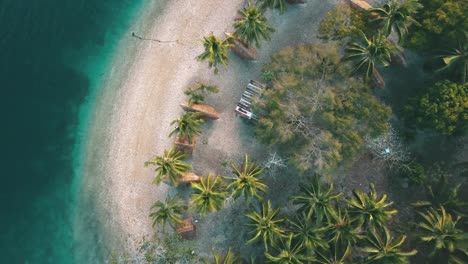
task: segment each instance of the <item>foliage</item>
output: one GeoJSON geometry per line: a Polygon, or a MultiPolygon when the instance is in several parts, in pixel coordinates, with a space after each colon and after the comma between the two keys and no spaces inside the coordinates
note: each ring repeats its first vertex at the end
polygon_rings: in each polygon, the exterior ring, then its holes
{"type": "Polygon", "coordinates": [[[186,207],[180,199],[178,195],[172,197],[168,195],[164,202],[160,201],[156,201],[151,208],[151,214],[149,215],[153,220],[153,228],[157,224],[161,224],[164,226],[167,222],[173,227],[175,223],[179,223],[183,222],[182,216],[186,209],[186,207]]]}
{"type": "Polygon", "coordinates": [[[241,16],[241,18],[235,22],[233,26],[235,31],[234,33],[250,45],[255,42],[256,46],[260,48],[260,38],[267,40],[270,40],[270,33],[275,31],[271,26],[266,23],[266,19],[262,11],[255,5],[250,2],[249,1],[248,5],[238,12],[241,16]]]}
{"type": "Polygon", "coordinates": [[[163,239],[163,250],[162,254],[158,258],[156,262],[148,262],[151,263],[163,264],[170,263],[184,263],[188,264],[193,263],[200,263],[200,259],[192,252],[195,252],[197,247],[194,241],[184,240],[178,235],[174,234],[175,235],[170,235],[163,239]]]}
{"type": "Polygon", "coordinates": [[[420,25],[413,17],[419,10],[423,8],[423,5],[419,3],[419,0],[390,0],[381,8],[373,8],[368,11],[378,14],[376,18],[371,21],[379,23],[383,26],[384,33],[388,36],[392,31],[394,29],[398,35],[400,41],[408,32],[408,27],[412,24],[416,25],[420,25]]]}
{"type": "Polygon", "coordinates": [[[425,128],[432,128],[441,133],[447,135],[451,135],[460,132],[466,131],[468,127],[468,83],[462,84],[458,84],[445,80],[437,83],[431,87],[423,94],[418,97],[412,99],[409,104],[405,107],[406,117],[407,121],[415,123],[418,127],[425,128]]]}
{"type": "Polygon", "coordinates": [[[409,263],[408,257],[416,254],[418,252],[416,250],[412,250],[408,252],[403,252],[400,248],[406,239],[406,236],[402,236],[396,240],[391,236],[390,232],[386,226],[382,226],[382,233],[374,228],[371,228],[369,234],[365,237],[366,246],[360,249],[363,252],[368,253],[367,259],[367,263],[384,264],[390,263],[395,264],[402,264],[409,263]]]}
{"type": "Polygon", "coordinates": [[[369,226],[381,227],[385,225],[385,221],[389,220],[392,216],[397,213],[397,210],[387,210],[387,207],[391,206],[393,202],[386,203],[387,195],[385,194],[380,197],[379,199],[374,184],[370,183],[370,192],[366,193],[360,190],[353,190],[353,198],[348,199],[347,201],[349,208],[349,212],[351,216],[356,218],[360,223],[369,226]]]}
{"type": "Polygon", "coordinates": [[[339,206],[329,223],[329,231],[327,232],[328,240],[331,243],[335,245],[348,245],[355,244],[358,240],[363,238],[363,237],[358,230],[358,226],[356,218],[351,218],[346,210],[343,211],[339,206]]]}
{"type": "Polygon", "coordinates": [[[461,84],[466,84],[467,77],[468,73],[468,43],[466,43],[462,46],[461,44],[458,48],[454,48],[450,50],[444,55],[441,56],[445,66],[437,70],[440,72],[452,72],[452,75],[456,77],[454,79],[461,82],[461,84]]]}
{"type": "Polygon", "coordinates": [[[191,170],[191,166],[184,161],[186,155],[172,147],[169,151],[165,150],[162,156],[158,156],[150,160],[145,162],[145,166],[151,165],[156,166],[155,173],[156,171],[156,175],[153,181],[153,183],[158,185],[165,176],[167,176],[171,183],[177,186],[178,182],[177,181],[181,174],[190,170],[191,170]]]}
{"type": "Polygon", "coordinates": [[[271,89],[265,90],[262,97],[256,102],[254,108],[262,115],[256,128],[256,135],[262,142],[280,147],[283,152],[294,166],[304,172],[312,168],[318,172],[325,173],[336,167],[346,157],[346,161],[352,160],[363,145],[363,136],[368,135],[377,135],[386,131],[390,110],[376,99],[362,82],[350,79],[347,64],[343,62],[335,44],[317,44],[315,45],[300,45],[283,49],[278,53],[272,56],[270,63],[264,66],[264,71],[271,71],[274,77],[271,89]]]}
{"type": "Polygon", "coordinates": [[[328,249],[324,250],[319,250],[317,253],[317,258],[318,256],[317,262],[323,264],[341,264],[346,263],[347,258],[351,255],[351,245],[347,243],[344,247],[339,244],[331,244],[328,249]]]}
{"type": "Polygon", "coordinates": [[[335,213],[335,207],[336,203],[343,194],[343,193],[334,194],[333,184],[326,186],[319,182],[319,178],[317,175],[312,178],[310,184],[306,185],[308,186],[301,185],[301,194],[290,197],[294,204],[300,205],[299,212],[305,213],[309,218],[314,216],[317,224],[321,224],[325,220],[330,221],[332,217],[335,213]]]}
{"type": "Polygon", "coordinates": [[[189,96],[189,100],[188,102],[189,106],[199,103],[203,102],[205,99],[205,95],[207,92],[214,93],[218,93],[219,91],[218,87],[214,85],[200,83],[199,82],[195,88],[189,88],[183,92],[185,95],[189,96]]]}
{"type": "Polygon", "coordinates": [[[260,212],[253,211],[245,215],[251,220],[247,225],[252,229],[248,232],[253,236],[247,243],[251,243],[260,239],[263,243],[266,251],[268,251],[268,245],[276,245],[278,239],[285,237],[283,228],[279,226],[285,219],[278,216],[279,208],[273,209],[269,200],[267,203],[262,203],[260,212]]]}
{"type": "Polygon", "coordinates": [[[210,174],[205,178],[201,178],[200,183],[192,182],[192,187],[194,191],[191,195],[191,208],[195,210],[200,214],[205,215],[209,212],[215,212],[223,207],[225,198],[227,194],[223,185],[221,177],[217,176],[216,177],[210,174]]]}
{"type": "Polygon", "coordinates": [[[212,32],[209,36],[203,38],[202,42],[205,49],[203,53],[195,58],[199,61],[203,61],[208,60],[209,68],[214,67],[214,74],[218,73],[218,67],[217,69],[218,64],[223,64],[226,68],[227,64],[228,59],[229,61],[228,52],[229,48],[232,46],[229,42],[232,37],[228,36],[222,40],[220,40],[214,36],[212,32]]]}
{"type": "Polygon", "coordinates": [[[238,167],[233,163],[231,163],[231,166],[234,171],[234,173],[237,177],[236,178],[226,177],[224,178],[231,182],[226,188],[233,191],[233,198],[236,199],[242,195],[244,196],[248,204],[249,204],[252,198],[255,198],[262,202],[262,197],[259,192],[265,193],[267,190],[267,186],[263,182],[263,180],[260,176],[266,169],[255,163],[251,163],[249,156],[245,153],[245,160],[244,164],[238,167]]]}
{"type": "Polygon", "coordinates": [[[427,178],[425,169],[423,165],[417,162],[413,162],[409,164],[407,165],[409,166],[403,167],[403,172],[411,182],[421,186],[425,183],[427,178]]]}
{"type": "Polygon", "coordinates": [[[270,9],[276,8],[280,10],[280,13],[284,13],[287,7],[286,0],[256,0],[258,1],[256,2],[261,4],[259,5],[261,9],[272,8],[270,9]]]}
{"type": "Polygon", "coordinates": [[[390,65],[392,53],[399,49],[387,40],[386,36],[381,32],[369,38],[361,31],[360,37],[357,42],[352,42],[347,46],[346,50],[347,56],[344,58],[347,60],[351,60],[355,62],[354,69],[356,72],[361,71],[365,72],[365,78],[370,78],[374,75],[376,70],[376,66],[379,65],[386,67],[390,65]]]}
{"type": "Polygon", "coordinates": [[[304,249],[308,252],[312,252],[318,249],[323,248],[328,248],[328,244],[325,238],[325,233],[328,229],[327,227],[322,225],[322,223],[312,223],[314,222],[311,216],[304,213],[300,214],[296,214],[295,220],[289,220],[291,227],[291,231],[298,245],[304,249]]]}
{"type": "Polygon", "coordinates": [[[409,38],[409,45],[419,49],[426,50],[445,47],[456,46],[460,43],[466,43],[468,35],[467,36],[468,26],[468,17],[466,13],[468,9],[468,2],[464,0],[453,0],[449,1],[443,0],[420,0],[419,2],[424,5],[424,9],[416,16],[417,20],[422,26],[418,27],[412,29],[413,33],[409,38]]]}
{"type": "Polygon", "coordinates": [[[271,263],[286,264],[301,264],[308,261],[314,261],[314,258],[303,253],[304,249],[301,244],[297,244],[293,242],[293,236],[294,235],[290,234],[286,241],[281,240],[283,246],[275,246],[279,253],[275,256],[271,255],[269,252],[265,252],[265,256],[271,263]]]}
{"type": "Polygon", "coordinates": [[[465,254],[468,254],[468,234],[457,228],[457,224],[461,217],[458,217],[454,220],[450,214],[446,212],[444,207],[440,207],[440,213],[432,208],[424,213],[419,213],[423,220],[418,225],[420,231],[419,236],[422,241],[431,245],[432,249],[430,256],[447,252],[451,255],[457,251],[461,251],[465,254]]]}
{"type": "Polygon", "coordinates": [[[170,138],[173,134],[177,134],[180,140],[188,140],[188,144],[193,144],[193,140],[196,135],[201,135],[201,131],[199,126],[205,122],[201,117],[200,119],[201,113],[197,112],[184,112],[181,117],[171,122],[171,125],[178,125],[174,129],[169,135],[170,138]]]}
{"type": "Polygon", "coordinates": [[[236,253],[235,255],[230,247],[229,248],[226,254],[224,255],[221,254],[215,251],[213,247],[212,249],[213,261],[205,260],[204,263],[209,264],[241,264],[242,262],[240,258],[236,253]]]}
{"type": "Polygon", "coordinates": [[[365,13],[359,10],[351,8],[349,5],[337,5],[333,10],[327,13],[325,17],[321,20],[318,31],[319,33],[319,38],[326,40],[332,40],[336,41],[345,40],[359,36],[361,30],[365,30],[366,27],[365,22],[367,19],[365,13]]]}

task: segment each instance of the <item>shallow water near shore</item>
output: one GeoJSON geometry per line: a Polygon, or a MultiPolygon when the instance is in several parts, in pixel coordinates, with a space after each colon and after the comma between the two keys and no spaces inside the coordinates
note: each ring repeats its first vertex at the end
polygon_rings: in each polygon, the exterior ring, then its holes
{"type": "Polygon", "coordinates": [[[96,201],[92,201],[93,194],[80,189],[82,178],[83,145],[86,140],[90,116],[95,106],[95,98],[99,91],[100,78],[104,75],[121,39],[144,6],[143,0],[58,0],[30,1],[2,0],[0,6],[0,24],[2,28],[0,39],[0,78],[2,87],[1,110],[3,123],[0,136],[2,143],[2,180],[0,198],[2,211],[0,219],[0,263],[102,263],[106,257],[105,237],[97,220],[96,201]],[[87,204],[82,204],[78,216],[77,205],[81,195],[88,195],[87,204]],[[77,226],[86,231],[78,236],[75,230],[77,226]]]}

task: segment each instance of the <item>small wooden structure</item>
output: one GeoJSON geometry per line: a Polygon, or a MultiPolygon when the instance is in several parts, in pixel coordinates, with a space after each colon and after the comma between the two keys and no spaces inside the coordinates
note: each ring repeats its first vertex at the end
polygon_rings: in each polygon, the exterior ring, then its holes
{"type": "Polygon", "coordinates": [[[196,227],[193,223],[193,219],[192,218],[188,218],[181,223],[177,223],[176,226],[176,233],[182,237],[184,239],[190,239],[194,237],[196,232],[196,227]]]}
{"type": "MultiPolygon", "coordinates": [[[[189,185],[193,182],[200,182],[200,176],[196,175],[194,172],[188,171],[181,175],[177,180],[179,186],[185,186],[189,185]]],[[[172,183],[168,178],[167,176],[166,176],[162,178],[162,182],[169,185],[172,185],[172,183]]]]}
{"type": "Polygon", "coordinates": [[[232,46],[233,44],[232,49],[237,55],[246,60],[254,60],[257,58],[257,54],[255,50],[250,46],[234,34],[228,33],[224,33],[228,36],[232,36],[232,37],[229,42],[232,46]]]}
{"type": "Polygon", "coordinates": [[[356,8],[362,10],[368,10],[372,8],[372,7],[367,1],[363,0],[350,0],[350,3],[351,7],[356,8]]]}
{"type": "Polygon", "coordinates": [[[266,86],[263,84],[259,82],[252,80],[250,80],[235,109],[234,111],[236,115],[240,116],[248,120],[254,121],[258,121],[258,116],[252,112],[251,105],[253,101],[256,97],[260,96],[266,86]]]}
{"type": "Polygon", "coordinates": [[[199,103],[189,105],[188,101],[184,101],[179,105],[186,111],[193,112],[197,112],[201,113],[201,118],[215,119],[215,120],[220,118],[220,114],[211,106],[207,104],[199,103]]]}
{"type": "Polygon", "coordinates": [[[190,144],[187,138],[182,139],[178,136],[180,135],[176,135],[174,142],[174,144],[177,150],[181,151],[189,155],[191,155],[196,144],[196,139],[194,136],[191,143],[190,144]]]}

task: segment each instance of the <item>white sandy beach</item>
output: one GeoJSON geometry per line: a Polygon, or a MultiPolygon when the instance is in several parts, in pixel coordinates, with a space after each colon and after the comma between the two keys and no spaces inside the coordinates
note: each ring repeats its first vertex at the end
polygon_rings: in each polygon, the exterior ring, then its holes
{"type": "MultiPolygon", "coordinates": [[[[247,1],[241,0],[202,0],[198,1],[172,0],[162,10],[162,14],[155,13],[157,3],[150,3],[134,26],[128,33],[128,39],[123,41],[125,55],[114,59],[112,68],[104,77],[104,88],[98,98],[96,110],[93,115],[86,148],[85,177],[82,188],[82,195],[92,195],[97,204],[100,223],[108,234],[111,241],[110,247],[122,247],[124,242],[129,250],[135,250],[136,242],[145,237],[152,237],[157,231],[152,229],[148,211],[153,202],[164,197],[174,189],[163,184],[156,186],[151,184],[154,174],[152,169],[143,167],[145,161],[171,147],[173,140],[167,137],[171,130],[170,123],[182,113],[179,103],[185,99],[183,91],[199,79],[219,86],[220,93],[210,97],[207,102],[215,106],[222,115],[221,119],[205,125],[204,135],[193,155],[192,161],[195,172],[204,176],[209,172],[224,173],[220,163],[225,160],[238,162],[246,151],[260,160],[267,155],[251,135],[239,132],[247,128],[233,113],[234,106],[249,79],[260,79],[262,65],[269,60],[269,55],[283,47],[296,43],[310,42],[316,39],[315,33],[321,18],[337,1],[309,0],[306,5],[290,6],[287,12],[280,16],[278,12],[268,12],[269,21],[276,29],[270,42],[264,42],[257,62],[245,62],[233,55],[227,70],[222,69],[217,76],[207,67],[207,63],[196,62],[195,57],[201,53],[203,48],[199,40],[211,32],[220,37],[226,31],[230,31],[232,22],[238,10],[247,1]],[[164,40],[178,40],[181,44],[138,40],[131,37],[131,31],[143,37],[164,40]]],[[[213,237],[213,243],[223,243],[223,237],[213,237]]]]}

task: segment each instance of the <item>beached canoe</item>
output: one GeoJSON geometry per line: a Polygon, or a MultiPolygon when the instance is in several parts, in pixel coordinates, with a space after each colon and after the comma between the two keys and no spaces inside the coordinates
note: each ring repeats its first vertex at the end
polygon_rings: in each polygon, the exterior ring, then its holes
{"type": "Polygon", "coordinates": [[[202,118],[216,119],[220,119],[220,115],[215,109],[215,108],[207,104],[200,103],[189,105],[187,100],[179,105],[186,111],[194,112],[198,112],[202,114],[202,118]]]}

